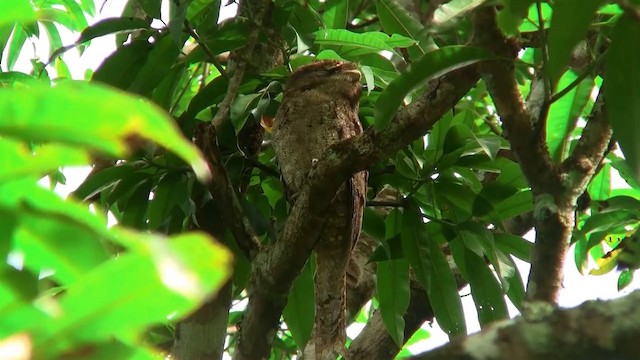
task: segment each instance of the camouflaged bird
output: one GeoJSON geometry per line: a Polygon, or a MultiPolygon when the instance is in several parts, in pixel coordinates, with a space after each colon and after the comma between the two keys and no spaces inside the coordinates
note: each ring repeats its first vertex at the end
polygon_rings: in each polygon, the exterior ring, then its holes
{"type": "MultiPolygon", "coordinates": [[[[308,180],[309,172],[315,162],[323,156],[331,145],[363,132],[358,117],[358,109],[360,90],[360,73],[354,63],[334,61],[320,61],[301,67],[292,74],[287,84],[282,102],[275,119],[272,131],[273,144],[286,189],[292,202],[308,180]]],[[[314,329],[311,340],[304,352],[305,359],[334,360],[344,348],[345,335],[345,273],[348,261],[360,233],[366,193],[366,172],[358,172],[342,184],[326,212],[326,220],[315,249],[317,262],[315,282],[316,312],[314,329]]]]}

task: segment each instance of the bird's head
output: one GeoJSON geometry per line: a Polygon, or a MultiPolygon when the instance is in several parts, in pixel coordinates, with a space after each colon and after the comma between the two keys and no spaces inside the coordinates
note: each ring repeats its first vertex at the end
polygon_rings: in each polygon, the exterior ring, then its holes
{"type": "Polygon", "coordinates": [[[286,93],[298,93],[311,90],[315,90],[323,92],[333,96],[341,96],[352,102],[358,103],[360,92],[360,83],[361,75],[356,63],[332,60],[324,60],[306,65],[299,68],[293,72],[286,86],[286,93]]]}

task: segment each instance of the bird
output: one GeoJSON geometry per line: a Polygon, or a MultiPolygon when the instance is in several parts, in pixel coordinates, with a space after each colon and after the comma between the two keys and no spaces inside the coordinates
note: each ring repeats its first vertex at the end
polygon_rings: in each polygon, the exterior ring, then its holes
{"type": "MultiPolygon", "coordinates": [[[[325,60],[304,65],[292,73],[285,87],[283,98],[275,117],[271,135],[277,161],[289,201],[295,203],[295,198],[309,180],[309,173],[315,162],[321,158],[333,144],[358,135],[363,131],[358,115],[361,76],[356,64],[344,61],[325,60]]],[[[316,310],[312,336],[304,351],[304,357],[319,360],[336,359],[343,351],[346,338],[345,310],[346,304],[346,273],[347,265],[360,233],[366,197],[367,179],[366,170],[354,174],[341,185],[325,213],[324,225],[314,249],[316,256],[315,292],[316,310]]]]}

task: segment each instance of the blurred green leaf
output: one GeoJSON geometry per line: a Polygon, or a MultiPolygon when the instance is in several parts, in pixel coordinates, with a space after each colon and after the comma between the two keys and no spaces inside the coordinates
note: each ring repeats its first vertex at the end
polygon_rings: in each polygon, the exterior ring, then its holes
{"type": "Polygon", "coordinates": [[[56,354],[78,344],[89,341],[104,341],[113,337],[138,333],[146,326],[162,322],[177,316],[184,316],[223,284],[230,275],[231,260],[228,251],[208,237],[198,233],[184,234],[167,239],[153,235],[145,235],[118,229],[118,237],[123,243],[131,246],[132,251],[110,260],[84,275],[81,279],[68,287],[66,292],[60,299],[60,307],[65,316],[56,321],[44,325],[36,334],[34,346],[36,353],[56,354]]]}
{"type": "Polygon", "coordinates": [[[80,146],[116,157],[125,155],[140,145],[140,139],[152,140],[168,148],[193,166],[195,172],[202,180],[210,177],[208,166],[195,147],[181,135],[176,125],[170,117],[152,105],[141,100],[109,88],[77,82],[69,82],[53,87],[37,86],[19,91],[0,89],[0,109],[6,116],[0,124],[0,134],[32,141],[53,141],[80,146]],[[78,116],[76,109],[83,109],[82,116],[78,116]]]}
{"type": "Polygon", "coordinates": [[[18,179],[25,176],[36,176],[41,177],[62,166],[81,165],[87,164],[91,162],[91,157],[89,153],[82,148],[60,144],[46,144],[36,147],[32,150],[25,144],[9,138],[0,138],[0,150],[3,155],[0,159],[0,182],[10,179],[18,179]]]}
{"type": "Polygon", "coordinates": [[[63,201],[60,197],[28,180],[5,182],[0,187],[0,194],[2,198],[0,205],[18,214],[18,222],[13,234],[13,248],[22,254],[26,267],[37,273],[43,270],[52,270],[56,279],[64,284],[73,283],[89,270],[107,260],[107,253],[98,239],[107,237],[105,221],[90,213],[84,206],[63,201]]]}
{"type": "Polygon", "coordinates": [[[36,19],[36,15],[29,0],[12,0],[8,2],[3,4],[3,8],[2,15],[0,15],[0,25],[25,22],[33,21],[36,19]]]}

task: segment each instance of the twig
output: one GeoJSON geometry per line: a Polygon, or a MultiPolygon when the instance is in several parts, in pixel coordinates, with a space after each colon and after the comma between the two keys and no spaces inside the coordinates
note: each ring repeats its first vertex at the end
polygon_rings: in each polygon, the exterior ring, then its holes
{"type": "Polygon", "coordinates": [[[208,57],[209,61],[213,64],[223,77],[228,77],[228,74],[217,59],[216,56],[210,48],[204,42],[200,40],[199,36],[191,26],[189,22],[185,18],[184,23],[187,32],[200,46],[208,57]]]}
{"type": "Polygon", "coordinates": [[[281,174],[277,171],[263,164],[257,160],[247,157],[243,157],[244,160],[251,166],[259,169],[268,175],[278,178],[280,178],[281,174]]]}
{"type": "Polygon", "coordinates": [[[604,64],[605,57],[606,51],[594,62],[590,64],[586,70],[580,74],[577,78],[564,88],[560,91],[555,94],[549,99],[549,103],[551,104],[559,100],[582,82],[586,77],[595,72],[604,64]]]}
{"type": "Polygon", "coordinates": [[[367,201],[366,206],[373,207],[393,207],[397,208],[404,207],[404,205],[402,201],[389,201],[373,200],[369,200],[371,201],[367,201]]]}
{"type": "Polygon", "coordinates": [[[196,67],[183,88],[181,90],[173,104],[170,109],[169,108],[170,113],[176,108],[178,104],[189,88],[194,78],[196,77],[199,70],[202,64],[203,63],[198,63],[196,67]]]}
{"type": "Polygon", "coordinates": [[[260,33],[261,28],[267,13],[267,6],[259,6],[258,9],[252,18],[255,23],[255,25],[247,37],[246,45],[240,54],[245,54],[238,57],[235,64],[235,68],[229,82],[226,95],[219,105],[218,110],[211,123],[217,128],[225,122],[229,116],[229,112],[232,104],[237,95],[238,92],[248,65],[247,54],[253,53],[255,47],[260,33]]]}

